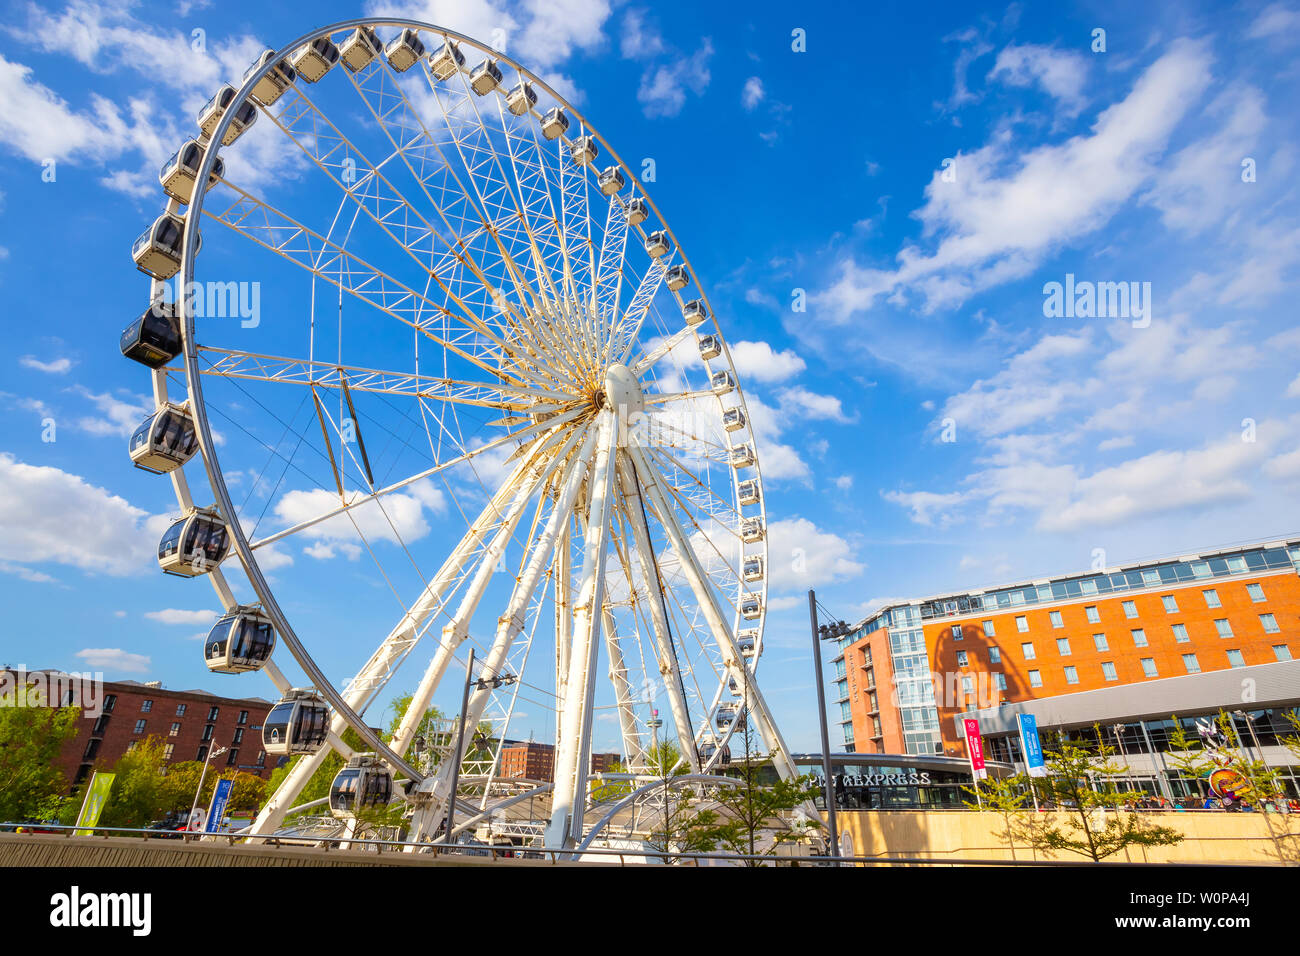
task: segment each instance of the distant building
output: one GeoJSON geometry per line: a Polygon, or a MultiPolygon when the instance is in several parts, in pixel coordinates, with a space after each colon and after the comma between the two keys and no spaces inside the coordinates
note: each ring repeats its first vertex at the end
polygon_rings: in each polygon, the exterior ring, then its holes
{"type": "MultiPolygon", "coordinates": [[[[268,779],[278,760],[268,758],[262,747],[261,727],[273,703],[260,698],[226,698],[201,690],[171,691],[163,688],[160,682],[105,681],[96,696],[101,712],[97,717],[83,712],[75,736],[66,743],[55,764],[63,770],[70,785],[76,785],[88,778],[93,770],[107,770],[122,756],[151,735],[162,739],[167,762],[203,761],[213,747],[227,747],[226,752],[212,759],[211,767],[218,771],[239,770],[268,779]]],[[[24,675],[28,682],[59,676],[58,672],[42,671],[24,675]]],[[[7,682],[16,683],[21,672],[7,669],[7,682]]]]}
{"type": "MultiPolygon", "coordinates": [[[[553,782],[555,749],[553,745],[530,741],[505,741],[501,747],[499,775],[503,778],[520,778],[548,782],[553,782]]],[[[598,753],[592,755],[591,773],[607,772],[614,764],[621,762],[621,755],[610,753],[598,753]]]]}
{"type": "Polygon", "coordinates": [[[1041,733],[1063,731],[1088,736],[1095,722],[1104,726],[1108,744],[1124,751],[1134,774],[1175,793],[1187,783],[1172,779],[1163,761],[1174,712],[1194,729],[1194,717],[1241,710],[1238,729],[1244,744],[1254,748],[1253,727],[1265,757],[1296,785],[1300,770],[1276,740],[1290,728],[1285,716],[1300,705],[1300,539],[1284,539],[891,604],[859,624],[842,642],[835,663],[839,715],[846,751],[965,756],[961,719],[978,716],[990,758],[1014,762],[1021,759],[1014,723],[1016,713],[1034,713],[1041,733]]]}

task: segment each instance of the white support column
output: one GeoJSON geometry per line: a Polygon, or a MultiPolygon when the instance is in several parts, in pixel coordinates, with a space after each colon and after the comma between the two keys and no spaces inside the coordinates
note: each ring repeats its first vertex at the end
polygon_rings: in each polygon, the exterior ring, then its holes
{"type": "Polygon", "coordinates": [[[555,661],[556,714],[555,745],[557,749],[562,737],[562,715],[567,679],[567,671],[572,629],[571,566],[571,536],[572,516],[564,519],[556,550],[553,573],[554,577],[553,585],[556,622],[555,661]]]}
{"type": "Polygon", "coordinates": [[[628,453],[635,462],[641,483],[681,560],[681,567],[718,645],[728,676],[736,680],[738,686],[747,687],[749,708],[766,747],[770,751],[775,768],[784,780],[798,777],[797,770],[753,674],[748,673],[730,627],[725,618],[712,585],[703,571],[688,537],[683,529],[665,492],[660,485],[660,475],[639,447],[629,446],[628,453]]]}
{"type": "Polygon", "coordinates": [[[589,483],[589,508],[584,546],[584,564],[574,615],[574,625],[568,672],[568,684],[562,711],[562,738],[555,758],[553,799],[550,819],[545,830],[544,842],[547,847],[564,848],[573,846],[582,833],[591,751],[591,730],[598,645],[595,635],[605,598],[605,571],[608,546],[609,507],[613,481],[613,448],[617,436],[612,413],[606,408],[598,415],[599,440],[589,483]]]}
{"type": "Polygon", "coordinates": [[[693,772],[700,773],[700,761],[686,703],[685,689],[670,634],[669,620],[645,514],[640,488],[632,472],[632,463],[626,452],[621,452],[618,467],[623,493],[625,516],[633,534],[633,543],[641,575],[648,598],[649,616],[656,643],[658,668],[666,690],[681,752],[686,758],[693,772]]]}
{"type": "MultiPolygon", "coordinates": [[[[591,448],[597,437],[597,432],[590,432],[584,441],[579,454],[569,462],[552,511],[532,548],[523,572],[515,585],[505,612],[499,618],[494,642],[483,663],[482,674],[496,676],[505,663],[512,644],[525,625],[528,607],[551,560],[561,528],[566,527],[578,492],[587,474],[591,448]]],[[[410,839],[416,841],[438,831],[449,792],[452,772],[456,762],[464,758],[464,750],[459,755],[453,754],[446,759],[431,782],[425,782],[431,796],[412,820],[410,839]]],[[[492,692],[487,689],[475,689],[470,696],[465,722],[467,728],[476,727],[492,692]]]]}

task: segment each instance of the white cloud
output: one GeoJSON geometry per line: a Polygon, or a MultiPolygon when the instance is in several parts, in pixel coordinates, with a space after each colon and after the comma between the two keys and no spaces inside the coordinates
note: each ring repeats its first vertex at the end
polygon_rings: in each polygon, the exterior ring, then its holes
{"type": "Polygon", "coordinates": [[[749,380],[769,383],[782,381],[799,374],[806,368],[806,363],[792,348],[777,352],[765,341],[740,341],[730,345],[731,356],[742,385],[749,380]]]}
{"type": "Polygon", "coordinates": [[[140,571],[151,562],[156,543],[167,523],[166,516],[151,516],[122,498],[56,467],[28,465],[5,453],[0,453],[0,559],[18,564],[58,563],[95,573],[123,576],[140,571]]]}
{"type": "Polygon", "coordinates": [[[76,652],[75,656],[83,661],[86,667],[100,671],[135,673],[148,673],[152,665],[150,656],[131,653],[119,648],[87,648],[76,652]]]}
{"type": "Polygon", "coordinates": [[[649,59],[665,51],[665,47],[662,37],[656,29],[646,23],[645,11],[637,9],[630,9],[623,19],[620,52],[625,59],[649,59]]]}
{"type": "MultiPolygon", "coordinates": [[[[357,506],[350,511],[331,518],[298,532],[302,538],[333,545],[346,544],[356,548],[363,541],[411,542],[424,537],[431,530],[423,511],[428,503],[442,498],[424,491],[393,493],[357,506]]],[[[323,489],[309,491],[293,490],[281,496],[274,505],[274,512],[284,525],[290,526],[337,508],[339,501],[337,494],[323,489]]],[[[266,569],[267,548],[259,548],[258,563],[266,569]]],[[[318,559],[333,555],[319,549],[307,554],[318,559]]],[[[289,556],[281,555],[281,564],[289,556]]],[[[343,551],[352,557],[349,549],[343,551]]]]}
{"type": "Polygon", "coordinates": [[[130,396],[129,400],[116,397],[108,393],[97,394],[80,385],[73,387],[72,391],[91,402],[100,411],[100,417],[83,417],[76,419],[74,426],[95,436],[129,436],[145,417],[153,413],[155,407],[149,399],[139,396],[130,396]]]}
{"type": "Polygon", "coordinates": [[[798,385],[780,390],[779,397],[782,411],[797,417],[813,419],[825,419],[842,423],[855,421],[856,417],[851,418],[844,413],[841,400],[836,396],[817,394],[798,385]]]}
{"type": "Polygon", "coordinates": [[[835,477],[833,482],[838,490],[848,490],[852,488],[853,484],[853,476],[850,474],[846,474],[835,477]]]}
{"type": "Polygon", "coordinates": [[[1272,4],[1265,8],[1254,18],[1246,36],[1257,39],[1280,36],[1294,42],[1296,36],[1300,31],[1300,11],[1289,8],[1281,2],[1272,4]]]}
{"type": "Polygon", "coordinates": [[[1288,386],[1285,393],[1287,397],[1300,397],[1300,375],[1299,374],[1288,386]]]}
{"type": "Polygon", "coordinates": [[[746,80],[742,90],[742,104],[745,110],[752,112],[764,98],[765,93],[762,81],[759,77],[753,76],[746,80]]]}
{"type": "Polygon", "coordinates": [[[637,95],[638,102],[642,103],[644,115],[649,118],[676,116],[685,105],[688,92],[701,97],[710,83],[709,61],[714,53],[711,39],[705,38],[696,54],[682,55],[666,63],[649,67],[643,75],[637,95]]]}
{"type": "Polygon", "coordinates": [[[210,609],[196,610],[168,609],[146,612],[144,618],[166,625],[180,625],[190,627],[198,627],[210,625],[218,618],[220,612],[210,609]]]}
{"type": "Polygon", "coordinates": [[[1084,104],[1082,90],[1087,68],[1087,61],[1081,53],[1042,45],[1009,45],[1001,51],[989,76],[989,80],[1001,80],[1009,85],[1023,87],[1037,85],[1059,102],[1062,111],[1067,115],[1076,115],[1084,104]]]}
{"type": "Polygon", "coordinates": [[[936,522],[941,526],[946,526],[956,520],[956,508],[968,497],[960,492],[944,493],[936,493],[925,491],[906,492],[894,491],[886,491],[881,493],[885,499],[908,509],[912,520],[918,524],[932,527],[936,522]]]}
{"type": "Polygon", "coordinates": [[[851,578],[861,573],[865,566],[854,559],[852,548],[846,540],[835,534],[821,529],[808,519],[797,517],[770,522],[768,530],[769,550],[768,580],[771,591],[779,592],[825,585],[851,578]]]}
{"type": "Polygon", "coordinates": [[[63,374],[70,370],[74,363],[69,358],[61,357],[48,362],[43,362],[30,355],[24,355],[18,360],[21,366],[50,374],[63,374]]]}
{"type": "Polygon", "coordinates": [[[864,268],[851,258],[841,261],[837,282],[813,299],[841,323],[885,295],[900,303],[911,293],[921,297],[925,311],[959,305],[972,294],[1028,274],[1051,250],[1097,231],[1150,180],[1171,133],[1209,83],[1209,56],[1200,45],[1181,40],[1142,74],[1127,97],[1102,111],[1089,134],[1075,136],[1063,143],[1023,150],[1005,129],[980,150],[955,157],[955,182],[944,182],[938,169],[925,189],[927,201],[917,213],[926,237],[940,237],[932,253],[910,244],[899,253],[897,269],[864,268]]]}

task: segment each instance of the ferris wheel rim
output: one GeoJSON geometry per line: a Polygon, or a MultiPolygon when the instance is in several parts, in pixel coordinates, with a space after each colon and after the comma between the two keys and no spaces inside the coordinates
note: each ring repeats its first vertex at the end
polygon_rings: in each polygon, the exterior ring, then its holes
{"type": "MultiPolygon", "coordinates": [[[[296,634],[259,565],[250,542],[239,524],[213,439],[204,396],[195,337],[195,318],[182,295],[178,300],[189,402],[209,483],[228,524],[234,550],[258,598],[296,660],[335,711],[389,762],[417,782],[423,778],[398,755],[389,749],[347,705],[338,689],[320,670],[306,646],[296,634]]],[[[345,20],[312,30],[274,52],[261,67],[247,75],[210,137],[212,148],[204,150],[193,193],[185,219],[180,277],[183,289],[193,284],[199,225],[212,171],[234,115],[234,106],[251,101],[251,89],[297,49],[317,39],[361,26],[385,26],[422,31],[456,40],[510,65],[574,116],[623,171],[632,174],[626,163],[585,116],[541,78],[512,58],[465,34],[423,21],[389,17],[365,17],[345,20]]],[[[706,290],[672,228],[641,183],[639,190],[679,253],[717,330],[727,364],[734,371],[735,365],[706,290]]],[[[714,739],[722,747],[734,732],[734,725],[724,734],[712,733],[711,717],[726,689],[725,676],[717,691],[697,740],[714,739]]],[[[759,590],[761,614],[755,623],[760,651],[766,620],[768,577],[765,573],[759,590]]],[[[736,406],[742,408],[752,437],[757,437],[737,375],[736,406]]],[[[758,515],[766,528],[766,495],[760,497],[758,515]]],[[[753,474],[761,481],[761,469],[755,440],[753,474]]],[[[740,626],[739,600],[731,627],[734,635],[740,626]]],[[[769,542],[765,533],[759,551],[766,563],[769,542]]],[[[758,651],[751,662],[741,664],[751,671],[757,670],[758,651]]],[[[734,496],[739,479],[733,469],[730,482],[734,496]]],[[[738,589],[745,594],[743,575],[737,574],[738,589]]],[[[742,566],[746,555],[742,544],[738,561],[742,566]]]]}

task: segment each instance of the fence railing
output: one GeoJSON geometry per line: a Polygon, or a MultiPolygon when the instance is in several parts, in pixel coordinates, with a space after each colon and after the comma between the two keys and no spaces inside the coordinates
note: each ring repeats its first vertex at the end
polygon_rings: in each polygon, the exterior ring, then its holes
{"type": "MultiPolygon", "coordinates": [[[[323,853],[354,852],[431,855],[433,859],[443,858],[541,861],[556,865],[580,863],[622,865],[753,866],[781,867],[788,866],[843,867],[848,866],[937,866],[941,867],[990,866],[1056,867],[1080,865],[1077,860],[937,859],[914,857],[846,856],[835,858],[819,854],[745,854],[659,851],[651,849],[588,848],[581,851],[500,845],[434,843],[343,837],[211,833],[118,827],[97,827],[3,823],[0,832],[73,836],[79,831],[91,831],[91,837],[134,837],[149,841],[181,841],[187,844],[203,842],[213,845],[283,848],[317,848],[323,853]]],[[[1117,862],[1104,864],[1114,866],[1162,867],[1200,864],[1117,862]]]]}

